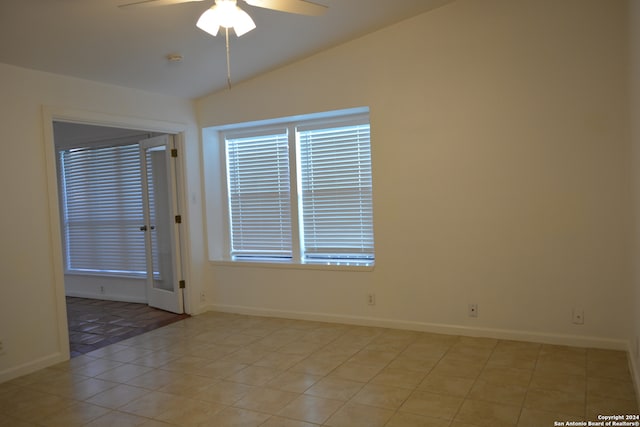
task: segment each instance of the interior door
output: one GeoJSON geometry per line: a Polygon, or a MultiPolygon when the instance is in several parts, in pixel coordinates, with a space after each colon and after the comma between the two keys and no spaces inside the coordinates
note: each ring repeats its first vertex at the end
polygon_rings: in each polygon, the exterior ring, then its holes
{"type": "Polygon", "coordinates": [[[144,209],[145,224],[141,226],[141,231],[145,231],[147,259],[147,297],[148,305],[175,313],[183,313],[183,296],[179,284],[181,276],[181,269],[179,240],[179,222],[176,217],[177,210],[176,160],[171,154],[174,144],[173,137],[167,134],[140,141],[142,169],[144,209]]]}

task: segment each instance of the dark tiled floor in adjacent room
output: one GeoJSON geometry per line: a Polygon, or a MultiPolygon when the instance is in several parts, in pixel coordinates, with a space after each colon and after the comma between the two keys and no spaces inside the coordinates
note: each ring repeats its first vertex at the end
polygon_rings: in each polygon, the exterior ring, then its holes
{"type": "Polygon", "coordinates": [[[153,308],[145,304],[71,297],[66,297],[71,357],[78,356],[169,324],[190,316],[184,314],[176,314],[153,308]]]}

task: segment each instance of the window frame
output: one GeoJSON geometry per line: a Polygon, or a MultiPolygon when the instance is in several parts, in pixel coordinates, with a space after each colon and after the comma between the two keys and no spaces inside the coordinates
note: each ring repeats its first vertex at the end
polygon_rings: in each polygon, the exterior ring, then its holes
{"type": "MultiPolygon", "coordinates": [[[[302,241],[300,237],[302,222],[299,196],[300,178],[298,174],[297,129],[348,126],[352,124],[370,124],[368,107],[352,109],[300,116],[294,116],[279,119],[208,128],[203,129],[205,173],[205,188],[207,196],[207,207],[206,212],[209,241],[209,261],[215,264],[233,266],[252,266],[264,268],[281,268],[370,271],[375,267],[375,244],[373,251],[373,259],[367,261],[357,260],[349,260],[305,261],[302,257],[302,241]],[[226,154],[226,139],[284,129],[288,132],[290,189],[290,201],[292,229],[292,243],[293,247],[291,259],[249,258],[232,258],[231,253],[231,225],[229,204],[227,159],[226,154]],[[212,195],[210,180],[215,176],[221,179],[220,187],[212,195]],[[214,168],[207,168],[208,152],[212,157],[214,168]],[[211,215],[211,208],[217,210],[217,214],[211,215]],[[214,208],[215,200],[222,203],[214,208]],[[218,232],[215,235],[211,232],[214,228],[218,232]],[[211,238],[217,239],[213,245],[211,238]]],[[[375,228],[372,223],[372,238],[375,242],[375,228]]]]}
{"type": "MultiPolygon", "coordinates": [[[[105,149],[131,149],[135,154],[137,165],[140,166],[139,140],[145,136],[140,137],[136,136],[132,137],[116,138],[106,143],[88,144],[84,143],[57,147],[56,154],[58,165],[58,171],[57,175],[59,186],[61,230],[61,235],[63,247],[62,253],[63,259],[63,267],[65,275],[74,275],[104,277],[132,278],[138,279],[147,277],[146,262],[146,244],[142,239],[142,254],[145,258],[145,269],[137,271],[125,270],[106,270],[98,268],[73,268],[71,256],[69,252],[71,243],[68,235],[70,222],[67,211],[67,180],[63,157],[65,152],[72,150],[79,150],[87,152],[105,149]]],[[[139,224],[145,223],[142,215],[142,178],[140,174],[140,219],[139,224]]],[[[130,235],[137,236],[138,234],[135,229],[130,235]]],[[[127,161],[134,161],[133,154],[127,161]]],[[[130,226],[137,229],[137,225],[130,226]]]]}

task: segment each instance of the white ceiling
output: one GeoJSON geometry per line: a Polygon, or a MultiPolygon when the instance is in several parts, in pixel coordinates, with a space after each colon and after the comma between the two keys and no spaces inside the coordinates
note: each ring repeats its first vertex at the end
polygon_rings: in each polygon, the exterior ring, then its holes
{"type": "MultiPolygon", "coordinates": [[[[195,98],[226,88],[225,40],[223,36],[212,37],[194,25],[202,12],[213,5],[213,0],[150,8],[133,8],[123,9],[116,7],[132,0],[0,0],[0,62],[23,67],[187,98],[195,98]],[[185,57],[181,63],[171,63],[165,58],[174,52],[185,57]]],[[[241,1],[237,3],[253,17],[258,28],[241,37],[231,36],[231,62],[232,82],[237,83],[296,60],[448,3],[454,0],[314,0],[329,7],[328,12],[322,17],[301,16],[252,7],[241,1]]]]}

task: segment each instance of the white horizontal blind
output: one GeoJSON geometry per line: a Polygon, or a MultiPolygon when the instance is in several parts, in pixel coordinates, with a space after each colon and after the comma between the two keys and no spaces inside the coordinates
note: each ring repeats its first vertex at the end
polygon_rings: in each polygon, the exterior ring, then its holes
{"type": "Polygon", "coordinates": [[[336,261],[373,261],[374,257],[370,132],[368,122],[356,124],[340,125],[324,128],[298,129],[299,161],[302,227],[302,254],[306,262],[331,260],[336,261]]]}
{"type": "Polygon", "coordinates": [[[240,137],[226,136],[227,162],[227,175],[231,232],[231,255],[235,258],[269,258],[292,259],[292,229],[291,221],[288,137],[286,130],[264,134],[240,137]]]}
{"type": "Polygon", "coordinates": [[[66,252],[65,257],[67,271],[105,274],[146,275],[146,265],[144,233],[138,229],[144,224],[142,201],[142,189],[139,144],[128,145],[102,148],[83,148],[60,151],[61,182],[63,187],[62,202],[66,252]]]}

